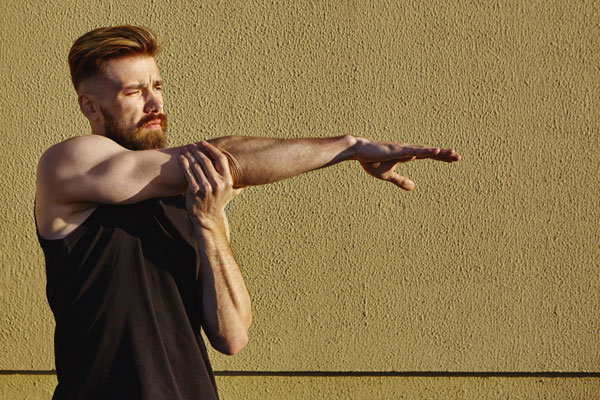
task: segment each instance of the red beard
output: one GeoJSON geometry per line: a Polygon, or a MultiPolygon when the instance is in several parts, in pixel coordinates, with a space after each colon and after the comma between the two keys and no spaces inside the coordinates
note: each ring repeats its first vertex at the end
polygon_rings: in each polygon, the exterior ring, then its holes
{"type": "Polygon", "coordinates": [[[127,149],[134,150],[145,150],[166,148],[166,143],[167,117],[163,114],[147,115],[139,121],[136,128],[123,128],[110,113],[103,109],[101,110],[105,119],[105,135],[127,149]],[[145,129],[148,124],[156,120],[160,120],[161,129],[145,129]]]}

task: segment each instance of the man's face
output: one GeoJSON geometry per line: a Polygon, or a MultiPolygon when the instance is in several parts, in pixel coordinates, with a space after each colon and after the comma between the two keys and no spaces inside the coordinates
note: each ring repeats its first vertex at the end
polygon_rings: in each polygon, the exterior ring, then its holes
{"type": "Polygon", "coordinates": [[[166,147],[167,118],[163,111],[162,87],[163,83],[153,57],[147,56],[139,56],[115,59],[108,62],[105,72],[98,82],[104,86],[100,88],[100,109],[104,122],[104,134],[124,147],[133,150],[141,150],[162,148],[166,147]]]}

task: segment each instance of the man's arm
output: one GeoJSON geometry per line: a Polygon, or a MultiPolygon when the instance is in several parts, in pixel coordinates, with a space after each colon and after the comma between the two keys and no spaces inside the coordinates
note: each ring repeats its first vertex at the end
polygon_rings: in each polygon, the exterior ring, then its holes
{"type": "Polygon", "coordinates": [[[69,139],[52,147],[45,152],[39,162],[37,176],[38,190],[46,188],[54,189],[60,187],[60,191],[52,191],[54,201],[62,203],[76,203],[80,202],[93,203],[125,204],[134,203],[151,198],[168,196],[183,193],[186,187],[186,180],[177,162],[177,158],[181,152],[181,148],[175,148],[155,150],[133,151],[126,149],[110,139],[99,135],[88,135],[69,139]]]}
{"type": "MultiPolygon", "coordinates": [[[[181,193],[185,190],[186,181],[176,161],[183,147],[156,150],[130,151],[111,140],[98,135],[90,135],[70,139],[50,148],[43,156],[38,167],[38,183],[46,181],[46,187],[55,188],[59,185],[62,190],[55,193],[58,202],[133,203],[155,197],[164,197],[181,193]]],[[[208,141],[226,152],[232,171],[235,186],[261,185],[273,182],[346,160],[355,159],[365,166],[389,161],[393,164],[418,158],[430,158],[447,162],[456,161],[460,158],[454,151],[389,142],[379,142],[351,136],[317,139],[278,139],[247,137],[224,137],[208,141]]],[[[393,181],[391,176],[385,176],[365,168],[368,172],[381,179],[393,181]]],[[[210,147],[204,142],[200,145],[210,151],[210,147]]]]}
{"type": "Polygon", "coordinates": [[[227,160],[222,158],[213,161],[192,146],[190,150],[178,158],[187,181],[186,204],[189,216],[193,224],[197,242],[197,248],[201,258],[200,281],[202,297],[198,300],[204,314],[204,328],[213,347],[222,353],[233,355],[242,350],[248,342],[248,330],[252,320],[251,309],[251,300],[239,268],[228,243],[228,226],[224,208],[228,201],[238,194],[241,189],[234,189],[227,160]]]}
{"type": "MultiPolygon", "coordinates": [[[[235,186],[259,185],[285,179],[309,171],[328,166],[347,160],[357,160],[369,174],[383,180],[389,181],[406,190],[413,190],[414,184],[410,180],[397,174],[394,170],[398,163],[427,158],[448,162],[458,161],[461,157],[451,149],[416,146],[393,142],[383,142],[348,135],[340,137],[319,139],[312,138],[304,139],[278,139],[247,137],[224,137],[211,140],[208,142],[224,150],[232,170],[235,186]]],[[[202,143],[200,145],[210,152],[211,147],[202,143]]]]}
{"type": "MultiPolygon", "coordinates": [[[[184,147],[155,150],[133,151],[126,149],[109,139],[98,135],[89,135],[70,139],[52,147],[45,152],[38,165],[36,200],[36,213],[41,232],[47,236],[62,236],[82,221],[82,213],[100,203],[121,204],[135,203],[150,198],[170,196],[183,193],[186,187],[186,180],[176,160],[184,147]]],[[[419,158],[428,158],[449,162],[461,159],[453,150],[408,145],[400,143],[382,142],[347,135],[335,138],[291,139],[277,139],[246,137],[224,137],[200,143],[200,148],[209,152],[214,150],[210,143],[216,146],[226,154],[236,187],[265,184],[273,182],[346,160],[358,160],[368,173],[378,178],[392,182],[407,190],[411,190],[415,184],[394,172],[396,164],[419,158]]]]}
{"type": "Polygon", "coordinates": [[[159,150],[133,151],[124,148],[112,140],[98,135],[87,135],[72,138],[51,147],[42,156],[37,167],[35,212],[39,231],[43,238],[54,239],[65,237],[84,221],[98,204],[129,204],[156,197],[165,197],[183,193],[186,187],[185,178],[177,162],[180,149],[176,148],[159,150]]]}

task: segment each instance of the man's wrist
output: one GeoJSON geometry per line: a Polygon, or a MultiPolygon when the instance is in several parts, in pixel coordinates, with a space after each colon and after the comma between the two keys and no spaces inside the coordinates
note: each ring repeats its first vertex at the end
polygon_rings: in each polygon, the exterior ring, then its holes
{"type": "Polygon", "coordinates": [[[347,149],[346,151],[347,155],[346,160],[357,160],[359,155],[360,148],[370,140],[363,137],[348,135],[346,135],[341,138],[343,139],[347,145],[347,149]]]}
{"type": "Polygon", "coordinates": [[[226,234],[226,224],[223,219],[218,217],[209,221],[193,221],[193,227],[195,232],[197,236],[205,238],[217,236],[226,234]]]}
{"type": "Polygon", "coordinates": [[[357,138],[351,135],[347,134],[347,135],[340,136],[334,139],[335,147],[331,149],[337,152],[337,157],[336,155],[337,162],[355,159],[356,153],[356,148],[357,138]]]}

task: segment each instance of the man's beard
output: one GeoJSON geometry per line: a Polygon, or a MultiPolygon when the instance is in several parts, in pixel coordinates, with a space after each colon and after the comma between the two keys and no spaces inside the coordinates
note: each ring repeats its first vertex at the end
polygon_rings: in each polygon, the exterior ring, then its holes
{"type": "Polygon", "coordinates": [[[166,143],[167,117],[163,114],[148,115],[141,119],[135,128],[124,128],[108,111],[101,109],[103,115],[105,120],[105,135],[127,149],[134,150],[145,150],[166,148],[166,143]],[[148,123],[158,119],[160,120],[161,130],[144,128],[148,123]]]}

